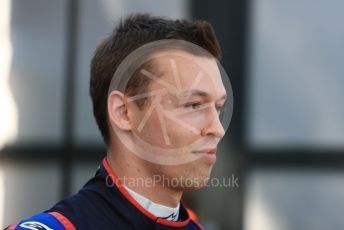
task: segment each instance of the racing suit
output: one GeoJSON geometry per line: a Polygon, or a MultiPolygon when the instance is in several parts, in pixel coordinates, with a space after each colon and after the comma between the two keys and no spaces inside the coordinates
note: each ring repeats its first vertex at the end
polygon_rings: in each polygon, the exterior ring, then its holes
{"type": "Polygon", "coordinates": [[[111,169],[105,157],[94,177],[90,179],[78,193],[59,202],[50,209],[14,224],[6,228],[6,230],[76,230],[74,229],[83,230],[131,230],[146,230],[151,229],[158,230],[187,230],[196,230],[205,229],[193,218],[189,216],[194,216],[192,212],[184,207],[182,203],[180,206],[179,215],[179,221],[171,221],[158,217],[147,211],[134,199],[120,183],[111,169]]]}

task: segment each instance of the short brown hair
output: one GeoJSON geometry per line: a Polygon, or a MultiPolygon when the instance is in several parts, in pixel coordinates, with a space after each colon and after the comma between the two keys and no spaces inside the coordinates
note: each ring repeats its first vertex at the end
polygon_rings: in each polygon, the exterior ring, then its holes
{"type": "MultiPolygon", "coordinates": [[[[109,126],[107,112],[107,103],[108,91],[113,75],[117,68],[124,58],[136,49],[150,42],[166,39],[175,39],[184,40],[195,44],[206,50],[217,59],[220,59],[221,52],[219,44],[211,24],[205,21],[201,20],[190,21],[186,20],[173,20],[161,17],[157,17],[146,14],[137,14],[129,16],[120,22],[111,35],[106,38],[97,48],[91,62],[90,93],[93,105],[93,111],[97,124],[107,146],[110,142],[109,126]]],[[[127,85],[129,89],[140,87],[143,83],[138,84],[130,80],[127,85]]]]}

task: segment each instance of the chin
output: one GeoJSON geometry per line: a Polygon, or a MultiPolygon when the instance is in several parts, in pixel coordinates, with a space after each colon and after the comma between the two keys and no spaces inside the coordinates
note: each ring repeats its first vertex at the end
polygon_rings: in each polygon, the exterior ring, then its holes
{"type": "Polygon", "coordinates": [[[210,175],[214,164],[205,163],[200,158],[198,161],[193,163],[189,165],[184,165],[181,167],[175,168],[171,171],[164,171],[163,174],[168,176],[171,181],[173,180],[177,183],[166,184],[166,186],[172,187],[176,190],[183,191],[194,191],[208,186],[208,183],[210,179],[210,175]]]}

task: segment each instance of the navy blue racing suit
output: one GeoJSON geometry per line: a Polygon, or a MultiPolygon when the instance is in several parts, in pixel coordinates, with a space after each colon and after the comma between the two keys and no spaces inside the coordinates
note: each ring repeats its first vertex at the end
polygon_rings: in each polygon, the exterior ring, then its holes
{"type": "Polygon", "coordinates": [[[197,230],[204,229],[194,218],[190,218],[191,212],[185,208],[183,204],[180,205],[179,221],[176,222],[157,217],[147,211],[138,203],[132,198],[121,184],[109,166],[105,158],[94,176],[90,179],[78,193],[59,202],[50,209],[14,224],[6,228],[8,230],[69,230],[129,230],[131,229],[136,230],[173,230],[187,230],[197,230]]]}

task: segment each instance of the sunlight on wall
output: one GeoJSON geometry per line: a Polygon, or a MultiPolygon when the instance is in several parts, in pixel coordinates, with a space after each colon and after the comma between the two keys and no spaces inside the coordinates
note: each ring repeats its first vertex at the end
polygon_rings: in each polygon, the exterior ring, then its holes
{"type": "Polygon", "coordinates": [[[18,116],[16,107],[10,91],[9,84],[9,80],[10,70],[12,55],[12,50],[10,38],[10,20],[11,4],[11,0],[1,0],[0,3],[0,68],[0,115],[0,149],[10,142],[14,140],[17,135],[18,116]]]}
{"type": "Polygon", "coordinates": [[[265,203],[263,202],[258,198],[253,198],[252,202],[246,208],[245,215],[244,213],[245,219],[245,224],[244,222],[245,228],[243,229],[248,230],[260,229],[269,230],[273,230],[277,229],[284,230],[284,229],[285,228],[281,229],[281,226],[285,226],[278,219],[278,217],[274,214],[273,210],[271,210],[267,207],[265,203]]]}
{"type": "MultiPolygon", "coordinates": [[[[17,110],[14,101],[10,92],[9,83],[8,83],[10,71],[11,62],[12,54],[12,49],[10,39],[10,20],[11,4],[11,0],[1,0],[0,3],[0,70],[0,149],[10,142],[14,140],[17,135],[17,127],[18,119],[17,110]]],[[[3,226],[5,193],[4,188],[4,182],[3,173],[0,167],[0,226],[3,226]]]]}
{"type": "Polygon", "coordinates": [[[260,177],[256,175],[252,174],[247,179],[247,191],[245,203],[244,208],[244,230],[251,230],[260,229],[269,230],[273,230],[277,229],[282,230],[290,229],[285,221],[276,212],[273,207],[269,206],[268,198],[264,197],[263,189],[262,185],[263,183],[260,177]]]}

